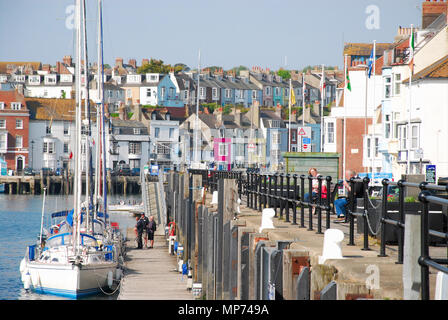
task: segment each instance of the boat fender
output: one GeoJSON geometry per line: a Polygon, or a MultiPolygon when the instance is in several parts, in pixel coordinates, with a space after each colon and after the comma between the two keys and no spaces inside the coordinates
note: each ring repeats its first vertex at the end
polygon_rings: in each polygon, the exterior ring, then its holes
{"type": "Polygon", "coordinates": [[[116,276],[115,274],[116,280],[120,280],[122,276],[122,272],[123,273],[121,269],[119,268],[117,268],[116,271],[116,276]]]}
{"type": "Polygon", "coordinates": [[[23,274],[25,270],[26,266],[26,263],[25,258],[23,258],[20,263],[20,265],[19,269],[21,274],[23,274]]]}
{"type": "Polygon", "coordinates": [[[31,276],[29,272],[27,272],[25,276],[24,287],[24,289],[28,291],[30,289],[31,283],[31,276]]]}
{"type": "Polygon", "coordinates": [[[110,289],[112,287],[113,281],[113,272],[111,271],[109,271],[107,277],[107,283],[110,289]]]}

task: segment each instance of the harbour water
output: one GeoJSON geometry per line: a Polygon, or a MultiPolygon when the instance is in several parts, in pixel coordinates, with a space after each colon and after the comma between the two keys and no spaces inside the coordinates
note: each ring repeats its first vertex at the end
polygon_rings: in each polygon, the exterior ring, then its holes
{"type": "MultiPolygon", "coordinates": [[[[16,195],[0,194],[0,300],[44,300],[49,299],[53,300],[66,298],[49,295],[44,295],[27,292],[24,291],[19,270],[19,264],[25,253],[27,246],[35,243],[40,230],[43,196],[23,195],[16,195]]],[[[46,196],[45,206],[44,225],[49,223],[51,213],[73,208],[73,200],[72,196],[53,196],[46,196]]],[[[124,234],[127,228],[135,225],[135,219],[130,213],[110,213],[111,221],[118,222],[121,230],[124,234]]],[[[109,196],[109,203],[115,203],[120,200],[141,202],[141,195],[124,196],[109,196]]],[[[110,296],[104,294],[88,297],[85,299],[116,299],[117,294],[110,296]]]]}

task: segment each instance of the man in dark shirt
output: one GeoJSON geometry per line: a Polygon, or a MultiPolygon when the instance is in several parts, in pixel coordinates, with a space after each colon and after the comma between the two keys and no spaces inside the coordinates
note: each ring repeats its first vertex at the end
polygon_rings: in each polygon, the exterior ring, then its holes
{"type": "Polygon", "coordinates": [[[143,248],[142,239],[143,231],[144,231],[146,227],[145,216],[143,213],[140,218],[137,222],[136,226],[137,234],[137,249],[141,249],[143,248]]]}

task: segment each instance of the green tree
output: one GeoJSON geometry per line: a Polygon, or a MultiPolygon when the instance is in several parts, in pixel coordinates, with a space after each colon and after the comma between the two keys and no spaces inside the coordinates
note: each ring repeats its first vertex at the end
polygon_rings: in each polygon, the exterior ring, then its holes
{"type": "Polygon", "coordinates": [[[291,76],[290,71],[280,68],[277,72],[277,74],[283,78],[283,79],[287,80],[291,78],[291,76]]]}

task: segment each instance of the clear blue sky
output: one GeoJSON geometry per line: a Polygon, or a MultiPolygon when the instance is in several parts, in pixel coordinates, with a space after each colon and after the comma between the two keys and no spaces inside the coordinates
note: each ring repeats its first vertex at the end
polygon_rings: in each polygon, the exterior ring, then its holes
{"type": "MultiPolygon", "coordinates": [[[[140,66],[142,58],[157,58],[171,64],[182,62],[196,69],[199,49],[201,50],[201,65],[217,65],[227,69],[239,65],[269,67],[272,71],[285,66],[291,69],[300,69],[307,65],[343,65],[342,51],[344,42],[392,42],[399,26],[421,25],[421,5],[424,0],[316,0],[312,1],[294,0],[161,0],[104,0],[104,51],[105,63],[114,64],[116,57],[123,57],[126,63],[130,58],[135,58],[140,66]],[[365,11],[371,4],[379,9],[379,29],[367,29],[366,22],[371,15],[365,11]]],[[[66,11],[67,7],[74,4],[74,0],[0,0],[0,61],[39,61],[53,65],[65,55],[74,55],[73,31],[66,27],[66,20],[70,18],[66,11]]],[[[89,62],[96,61],[96,30],[97,0],[87,0],[89,35],[89,62]]]]}

